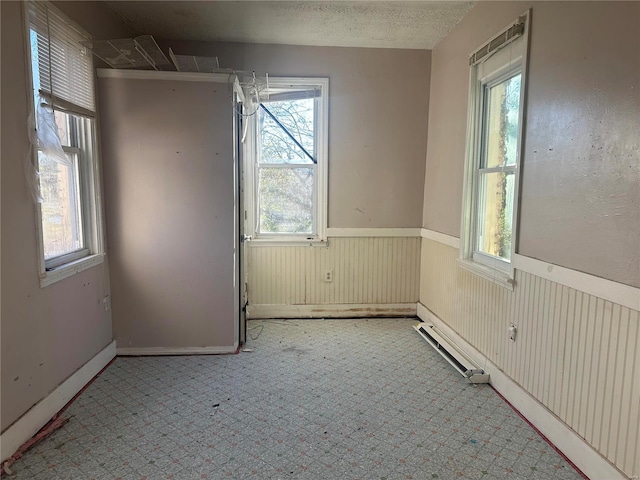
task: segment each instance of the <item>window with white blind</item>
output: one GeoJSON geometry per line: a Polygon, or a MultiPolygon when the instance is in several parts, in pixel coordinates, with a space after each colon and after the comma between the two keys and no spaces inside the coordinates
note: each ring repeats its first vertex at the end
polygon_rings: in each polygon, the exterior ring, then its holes
{"type": "Polygon", "coordinates": [[[37,144],[33,146],[39,181],[38,202],[41,285],[44,286],[102,261],[101,220],[98,191],[99,187],[96,148],[94,82],[92,54],[82,44],[92,38],[49,2],[28,1],[25,6],[28,20],[29,63],[31,67],[35,127],[37,144]]]}
{"type": "Polygon", "coordinates": [[[516,245],[518,206],[525,98],[525,84],[529,17],[528,12],[472,54],[470,60],[469,118],[467,136],[467,155],[461,236],[461,262],[465,267],[498,283],[509,287],[513,286],[513,269],[511,261],[516,245]]]}

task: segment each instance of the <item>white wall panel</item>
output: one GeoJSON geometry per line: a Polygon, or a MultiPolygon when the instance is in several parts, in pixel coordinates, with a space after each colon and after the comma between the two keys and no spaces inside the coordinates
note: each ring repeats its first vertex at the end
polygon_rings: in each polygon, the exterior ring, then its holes
{"type": "Polygon", "coordinates": [[[106,216],[108,220],[107,238],[112,294],[113,334],[119,348],[136,349],[180,349],[197,347],[232,348],[237,340],[234,293],[234,181],[232,127],[231,123],[232,107],[225,87],[194,81],[190,74],[184,82],[178,72],[173,73],[173,80],[165,80],[167,72],[147,72],[135,74],[119,72],[117,78],[100,77],[98,84],[98,97],[102,100],[100,116],[106,216]]]}
{"type": "Polygon", "coordinates": [[[458,250],[429,239],[422,239],[420,302],[474,346],[627,475],[640,476],[640,353],[639,312],[522,271],[516,270],[516,285],[513,292],[489,282],[458,266],[458,250]],[[507,328],[512,321],[519,329],[516,343],[507,340],[507,328]]]}
{"type": "Polygon", "coordinates": [[[421,239],[405,237],[375,237],[341,238],[329,238],[328,247],[257,246],[253,244],[248,249],[248,281],[249,303],[253,305],[303,305],[348,304],[396,304],[417,302],[419,290],[420,248],[421,239]],[[328,283],[323,281],[324,273],[327,269],[333,271],[333,282],[328,283]]]}

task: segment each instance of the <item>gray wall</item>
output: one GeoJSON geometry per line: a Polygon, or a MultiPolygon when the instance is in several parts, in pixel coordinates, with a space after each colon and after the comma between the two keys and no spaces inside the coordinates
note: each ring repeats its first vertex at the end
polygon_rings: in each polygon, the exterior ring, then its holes
{"type": "MultiPolygon", "coordinates": [[[[39,287],[36,218],[35,206],[28,190],[23,170],[23,162],[28,153],[29,146],[27,136],[28,99],[31,93],[25,66],[25,33],[21,2],[1,2],[1,58],[2,64],[1,117],[1,217],[2,221],[1,238],[1,294],[2,298],[1,313],[1,429],[4,430],[96,354],[112,340],[111,314],[103,309],[102,299],[109,291],[107,263],[100,265],[44,288],[39,287]]],[[[94,38],[124,36],[129,34],[105,6],[98,3],[79,6],[65,4],[60,7],[94,34],[94,38]],[[100,20],[100,31],[92,31],[94,24],[85,24],[82,16],[75,16],[79,11],[100,20]]]]}
{"type": "Polygon", "coordinates": [[[459,237],[468,94],[468,53],[533,5],[524,157],[522,173],[520,231],[518,253],[634,286],[640,286],[640,60],[640,4],[634,2],[479,2],[454,30],[432,52],[430,127],[427,153],[423,225],[427,228],[459,237]]]}
{"type": "Polygon", "coordinates": [[[188,54],[218,56],[221,67],[268,72],[270,76],[324,76],[330,78],[329,133],[328,226],[349,228],[368,227],[421,227],[421,221],[429,98],[430,52],[423,50],[402,50],[219,43],[164,41],[160,44],[172,48],[177,54],[188,54]]]}
{"type": "Polygon", "coordinates": [[[132,80],[99,78],[99,90],[106,207],[106,219],[111,271],[114,334],[118,347],[193,347],[232,346],[234,342],[233,262],[234,220],[234,189],[232,142],[232,106],[226,84],[148,80],[132,80]]]}

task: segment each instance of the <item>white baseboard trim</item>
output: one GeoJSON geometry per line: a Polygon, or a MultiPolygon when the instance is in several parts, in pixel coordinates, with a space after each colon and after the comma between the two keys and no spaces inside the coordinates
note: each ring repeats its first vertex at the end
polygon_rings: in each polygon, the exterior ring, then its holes
{"type": "MultiPolygon", "coordinates": [[[[640,310],[640,288],[635,287],[610,280],[593,275],[557,265],[519,254],[515,254],[513,260],[513,267],[519,270],[601,298],[631,309],[640,310]]],[[[422,238],[431,240],[459,250],[459,239],[451,236],[423,228],[421,234],[422,238]]]]}
{"type": "Polygon", "coordinates": [[[79,392],[116,356],[116,344],[114,340],[80,368],[3,432],[0,436],[0,457],[2,462],[9,458],[26,442],[31,438],[79,392]]]}
{"type": "Polygon", "coordinates": [[[327,228],[327,237],[421,237],[421,228],[327,228]]]}
{"type": "Polygon", "coordinates": [[[318,305],[247,305],[247,319],[296,318],[358,318],[382,316],[403,317],[411,317],[416,316],[416,303],[402,303],[398,304],[342,304],[318,305]]]}
{"type": "Polygon", "coordinates": [[[417,303],[417,314],[419,318],[436,326],[448,336],[468,355],[483,368],[490,376],[490,384],[522,414],[589,478],[596,480],[627,480],[626,476],[622,473],[588,443],[524,389],[488,359],[479,351],[465,340],[422,304],[417,303]]]}
{"type": "Polygon", "coordinates": [[[238,344],[231,346],[194,347],[118,347],[116,350],[118,356],[152,356],[175,355],[201,355],[224,354],[235,353],[238,348],[238,344]]]}

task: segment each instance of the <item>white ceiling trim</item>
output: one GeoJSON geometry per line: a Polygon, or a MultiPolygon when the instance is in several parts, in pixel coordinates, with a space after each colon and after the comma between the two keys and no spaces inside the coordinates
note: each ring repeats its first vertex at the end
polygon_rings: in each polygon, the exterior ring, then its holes
{"type": "Polygon", "coordinates": [[[134,80],[156,80],[179,81],[209,82],[218,83],[228,83],[232,77],[228,74],[224,73],[179,72],[166,71],[144,70],[115,69],[103,68],[99,68],[97,71],[97,78],[114,78],[134,80]]]}

